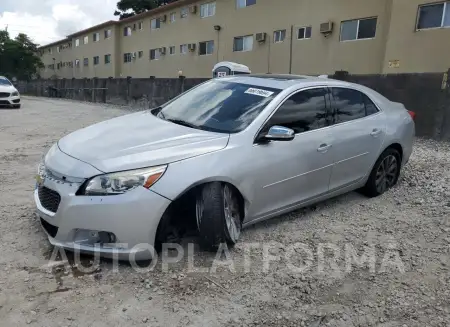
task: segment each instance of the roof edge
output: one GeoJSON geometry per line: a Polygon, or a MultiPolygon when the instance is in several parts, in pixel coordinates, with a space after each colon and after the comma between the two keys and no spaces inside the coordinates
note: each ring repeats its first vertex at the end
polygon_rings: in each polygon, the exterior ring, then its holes
{"type": "Polygon", "coordinates": [[[105,22],[104,22],[90,27],[80,31],[78,31],[67,36],[67,38],[72,38],[72,37],[81,35],[89,32],[92,31],[105,27],[117,24],[120,21],[110,20],[105,22]]]}

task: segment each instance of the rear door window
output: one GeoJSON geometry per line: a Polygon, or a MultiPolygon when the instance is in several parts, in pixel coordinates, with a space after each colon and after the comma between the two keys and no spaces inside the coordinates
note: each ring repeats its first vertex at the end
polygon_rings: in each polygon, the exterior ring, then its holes
{"type": "Polygon", "coordinates": [[[278,125],[293,129],[297,134],[322,128],[328,126],[329,120],[329,114],[326,99],[327,90],[324,88],[315,88],[317,89],[312,89],[301,91],[291,96],[284,102],[270,119],[265,129],[266,130],[273,126],[278,125]]]}
{"type": "Polygon", "coordinates": [[[374,103],[364,94],[361,92],[356,90],[345,88],[332,88],[332,93],[334,108],[335,123],[341,123],[363,118],[370,115],[375,114],[378,110],[374,103]]]}

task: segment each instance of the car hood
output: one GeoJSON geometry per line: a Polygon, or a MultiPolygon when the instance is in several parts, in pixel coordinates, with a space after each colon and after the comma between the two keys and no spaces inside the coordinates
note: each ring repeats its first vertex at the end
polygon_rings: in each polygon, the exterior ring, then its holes
{"type": "Polygon", "coordinates": [[[17,91],[17,90],[14,86],[10,85],[0,85],[0,92],[7,92],[11,93],[17,91]]]}
{"type": "Polygon", "coordinates": [[[175,124],[158,118],[146,111],[114,118],[76,131],[60,139],[58,145],[61,151],[73,157],[91,165],[103,172],[112,172],[161,165],[220,150],[226,147],[230,134],[214,133],[190,128],[175,124]]]}

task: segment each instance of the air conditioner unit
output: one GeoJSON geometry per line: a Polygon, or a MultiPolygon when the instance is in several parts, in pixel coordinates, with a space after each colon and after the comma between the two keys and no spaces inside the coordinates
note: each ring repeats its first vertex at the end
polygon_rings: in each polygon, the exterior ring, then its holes
{"type": "Polygon", "coordinates": [[[196,47],[196,44],[194,43],[190,43],[192,44],[188,44],[188,50],[192,52],[195,51],[196,47]]]}
{"type": "Polygon", "coordinates": [[[197,6],[196,5],[190,6],[189,10],[191,12],[189,13],[196,14],[197,10],[197,6]]]}
{"type": "Polygon", "coordinates": [[[167,15],[164,15],[160,17],[160,22],[166,22],[167,18],[167,15]]]}
{"type": "Polygon", "coordinates": [[[259,42],[265,42],[266,40],[266,35],[268,34],[264,33],[257,33],[256,36],[256,41],[259,42]]]}
{"type": "Polygon", "coordinates": [[[161,47],[159,50],[161,55],[165,55],[166,53],[166,47],[161,47]]]}
{"type": "Polygon", "coordinates": [[[328,22],[327,22],[320,24],[320,32],[323,34],[331,34],[333,31],[334,23],[330,21],[328,22]]]}

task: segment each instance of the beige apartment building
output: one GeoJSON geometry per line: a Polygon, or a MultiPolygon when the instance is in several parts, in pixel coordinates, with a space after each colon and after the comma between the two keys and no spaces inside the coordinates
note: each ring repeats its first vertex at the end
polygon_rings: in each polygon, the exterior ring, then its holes
{"type": "Polygon", "coordinates": [[[331,74],[340,69],[355,74],[376,74],[432,72],[442,72],[450,68],[450,1],[426,0],[214,0],[179,0],[179,1],[121,21],[110,21],[70,35],[66,39],[41,47],[42,59],[46,67],[40,75],[44,78],[56,77],[63,78],[150,77],[177,77],[181,74],[187,77],[209,77],[213,66],[219,61],[234,61],[247,65],[255,73],[331,74]]]}

